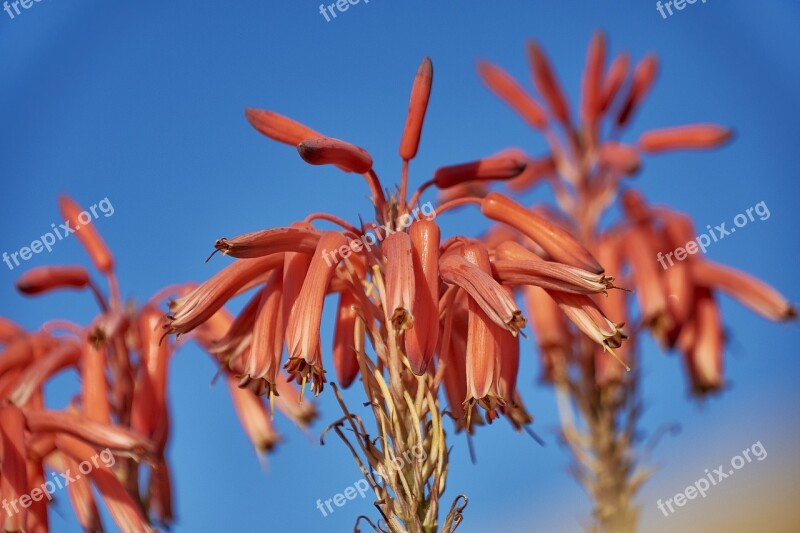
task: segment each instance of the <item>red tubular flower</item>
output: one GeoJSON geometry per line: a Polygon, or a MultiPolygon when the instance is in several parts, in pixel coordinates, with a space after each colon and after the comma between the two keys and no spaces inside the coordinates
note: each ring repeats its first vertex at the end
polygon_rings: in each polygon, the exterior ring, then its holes
{"type": "Polygon", "coordinates": [[[390,318],[396,334],[413,327],[414,321],[412,311],[414,307],[415,287],[415,280],[412,255],[412,243],[408,234],[398,232],[387,236],[383,244],[383,250],[386,257],[386,294],[388,307],[386,312],[391,312],[390,318]]]}
{"type": "Polygon", "coordinates": [[[365,324],[358,311],[359,301],[355,294],[351,291],[345,291],[340,294],[334,333],[333,361],[337,379],[342,388],[348,388],[355,379],[359,371],[357,354],[362,353],[365,348],[365,324]]]}
{"type": "Polygon", "coordinates": [[[492,192],[484,198],[481,207],[482,213],[490,219],[501,222],[513,227],[532,239],[546,251],[554,261],[582,268],[599,275],[604,272],[603,268],[591,254],[573,237],[566,231],[545,219],[532,213],[517,203],[498,193],[492,192]]]}
{"type": "Polygon", "coordinates": [[[272,139],[289,145],[296,146],[304,140],[324,137],[323,135],[300,123],[279,114],[270,111],[248,108],[245,111],[246,118],[257,131],[272,139]]]}
{"type": "Polygon", "coordinates": [[[283,350],[283,341],[284,323],[282,303],[282,282],[283,272],[279,269],[275,269],[272,273],[261,295],[252,330],[252,343],[249,350],[244,354],[244,374],[238,386],[248,388],[258,396],[269,393],[271,399],[274,394],[276,382],[278,378],[283,350]]]}
{"type": "Polygon", "coordinates": [[[88,418],[108,425],[111,420],[108,392],[108,384],[106,378],[106,358],[105,347],[92,341],[90,331],[83,343],[81,358],[81,403],[82,413],[88,418]]]}
{"type": "MultiPolygon", "coordinates": [[[[67,487],[69,497],[79,523],[85,531],[102,531],[102,525],[89,478],[84,477],[73,480],[67,487]]],[[[79,463],[60,451],[47,455],[47,463],[49,467],[56,471],[64,473],[68,472],[78,472],[79,463]]]]}
{"type": "Polygon", "coordinates": [[[633,82],[627,97],[624,103],[621,107],[616,122],[618,126],[625,126],[633,114],[646,97],[656,77],[658,70],[658,59],[654,54],[650,54],[641,60],[634,70],[633,82]]]}
{"type": "Polygon", "coordinates": [[[630,67],[630,56],[626,53],[622,53],[615,58],[604,78],[603,84],[602,97],[600,105],[601,113],[606,113],[614,101],[628,74],[630,67]]]}
{"type": "Polygon", "coordinates": [[[430,58],[426,57],[420,66],[415,78],[412,90],[407,118],[401,141],[399,152],[401,158],[407,161],[412,159],[416,156],[420,140],[421,132],[430,96],[433,78],[433,67],[430,58]]]}
{"type": "Polygon", "coordinates": [[[329,250],[334,250],[346,244],[346,240],[339,232],[329,231],[322,236],[313,257],[298,297],[294,303],[287,323],[286,338],[290,358],[285,366],[289,372],[291,378],[303,384],[310,380],[313,393],[319,394],[324,386],[325,379],[320,356],[319,331],[324,298],[336,267],[327,263],[324,256],[329,250]]]}
{"type": "MultiPolygon", "coordinates": [[[[153,531],[142,512],[139,503],[134,500],[121,482],[112,471],[106,468],[93,468],[88,475],[97,488],[110,513],[122,531],[149,533],[153,531]]],[[[78,439],[65,435],[57,435],[56,440],[56,446],[68,456],[76,462],[91,462],[92,458],[97,456],[95,449],[78,439]]]]}
{"type": "Polygon", "coordinates": [[[250,390],[239,388],[237,381],[234,377],[228,374],[225,378],[227,388],[233,402],[234,407],[241,424],[258,454],[269,452],[281,440],[274,428],[269,414],[262,400],[250,390]]]}
{"type": "Polygon", "coordinates": [[[308,427],[310,423],[319,416],[313,403],[306,401],[302,401],[301,393],[294,384],[289,381],[287,375],[282,375],[278,380],[276,388],[278,394],[276,404],[279,410],[300,427],[304,428],[308,427]]]}
{"type": "Polygon", "coordinates": [[[782,294],[769,285],[747,274],[732,268],[707,260],[693,262],[692,269],[692,279],[699,286],[722,291],[727,293],[755,312],[770,320],[777,321],[786,321],[797,317],[797,310],[782,294]]]}
{"type": "MultiPolygon", "coordinates": [[[[29,494],[29,489],[26,462],[27,457],[24,432],[25,426],[25,420],[21,410],[13,404],[6,404],[0,408],[0,444],[2,475],[0,479],[0,493],[2,497],[13,502],[17,501],[22,496],[29,494]]],[[[15,532],[27,530],[27,507],[21,505],[17,508],[19,512],[13,513],[8,508],[6,512],[0,514],[0,523],[3,527],[3,531],[15,532]]]]}
{"type": "Polygon", "coordinates": [[[45,410],[26,410],[24,414],[28,429],[32,432],[53,432],[72,436],[101,449],[107,448],[119,454],[125,454],[137,457],[154,455],[154,450],[151,442],[141,436],[127,429],[91,420],[85,417],[61,411],[45,410]]]}
{"type": "Polygon", "coordinates": [[[113,272],[114,268],[114,259],[106,245],[95,228],[91,223],[84,225],[79,221],[82,210],[80,206],[73,200],[64,194],[59,197],[59,206],[62,214],[73,230],[74,228],[76,236],[86,250],[88,254],[98,271],[104,274],[109,274],[113,272]]]}
{"type": "MultiPolygon", "coordinates": [[[[507,333],[503,328],[505,324],[490,318],[476,299],[467,291],[470,296],[468,300],[468,327],[466,353],[466,369],[467,391],[466,398],[468,425],[472,406],[476,402],[489,411],[504,403],[499,389],[501,346],[501,335],[507,333]]],[[[480,245],[468,243],[461,248],[461,257],[452,256],[444,260],[443,264],[449,259],[460,259],[463,263],[471,266],[473,272],[481,273],[490,279],[491,266],[487,251],[480,245]]],[[[507,289],[500,288],[498,292],[510,300],[510,295],[507,289]]],[[[444,280],[448,281],[443,269],[442,275],[444,280]]],[[[475,279],[474,273],[466,276],[475,279]]],[[[515,336],[518,330],[511,329],[515,336]]],[[[516,313],[521,317],[521,313],[517,309],[516,313]]]]}
{"type": "Polygon", "coordinates": [[[499,245],[496,249],[493,264],[493,271],[500,282],[510,285],[534,285],[547,289],[583,294],[606,293],[608,288],[613,288],[613,278],[600,274],[595,274],[579,268],[554,262],[546,261],[515,242],[506,242],[499,245]]]}
{"type": "Polygon", "coordinates": [[[222,270],[214,276],[196,288],[188,295],[176,301],[172,307],[172,314],[169,318],[167,328],[170,333],[184,334],[192,330],[207,320],[215,313],[232,297],[251,280],[273,269],[283,265],[284,254],[274,254],[261,258],[239,260],[222,270]]]}
{"type": "Polygon", "coordinates": [[[538,44],[532,41],[528,43],[528,55],[533,71],[533,77],[534,85],[539,93],[548,104],[553,114],[560,123],[568,127],[571,123],[569,106],[565,95],[559,84],[554,72],[546,56],[538,44]]]}
{"type": "Polygon", "coordinates": [[[529,124],[536,129],[543,130],[547,128],[548,124],[547,116],[540,104],[521,87],[518,82],[502,69],[488,62],[478,62],[479,75],[492,92],[507,104],[529,124]]]}
{"type": "Polygon", "coordinates": [[[605,35],[599,31],[594,34],[589,47],[582,83],[581,118],[587,124],[593,126],[600,115],[603,95],[603,74],[606,52],[606,42],[605,35]]]}
{"type": "Polygon", "coordinates": [[[565,364],[565,358],[571,347],[571,340],[565,317],[553,298],[542,288],[534,286],[522,286],[522,292],[526,313],[532,325],[532,329],[536,338],[542,367],[541,378],[547,382],[552,382],[555,376],[556,367],[565,364]]]}
{"type": "Polygon", "coordinates": [[[22,293],[28,295],[36,295],[64,288],[70,288],[81,289],[86,287],[90,282],[90,278],[88,273],[85,268],[78,266],[61,266],[57,267],[40,267],[32,269],[21,276],[16,283],[16,288],[22,293]]]}
{"type": "Polygon", "coordinates": [[[653,246],[653,233],[649,232],[642,226],[635,226],[628,231],[625,237],[625,255],[631,266],[637,296],[641,310],[643,323],[652,329],[655,335],[660,338],[673,326],[667,309],[664,281],[660,273],[661,269],[655,260],[656,252],[653,246]]]}
{"type": "Polygon", "coordinates": [[[434,180],[438,188],[445,189],[456,186],[469,181],[492,181],[513,179],[521,174],[526,167],[526,161],[522,159],[509,157],[492,157],[471,162],[439,168],[434,172],[434,180]]]}
{"type": "Polygon", "coordinates": [[[712,124],[698,124],[646,131],[639,138],[638,145],[644,151],[650,153],[658,153],[670,150],[689,149],[709,149],[716,148],[726,143],[732,138],[733,134],[731,129],[712,124]]]}
{"type": "Polygon", "coordinates": [[[256,258],[282,252],[297,252],[309,254],[313,254],[322,232],[310,229],[291,227],[269,229],[245,234],[231,239],[221,238],[215,244],[215,249],[226,255],[238,258],[256,258]]]}
{"type": "Polygon", "coordinates": [[[323,137],[304,140],[297,145],[297,149],[303,160],[312,165],[319,165],[334,164],[347,171],[362,174],[371,170],[373,163],[371,156],[367,151],[352,144],[333,138],[323,137]]]}
{"type": "Polygon", "coordinates": [[[719,390],[724,385],[723,372],[723,331],[721,318],[718,307],[710,291],[703,289],[698,289],[695,298],[694,330],[690,347],[685,353],[685,357],[689,376],[694,393],[705,394],[719,390]]]}
{"type": "Polygon", "coordinates": [[[556,291],[547,291],[568,318],[583,332],[592,340],[607,349],[619,348],[627,336],[620,328],[625,324],[613,322],[606,317],[594,301],[587,295],[572,294],[556,291]]]}
{"type": "Polygon", "coordinates": [[[466,291],[492,322],[516,335],[525,325],[525,320],[521,312],[517,307],[508,289],[499,284],[491,275],[491,266],[488,262],[488,254],[485,250],[470,243],[462,247],[461,254],[468,254],[467,258],[453,254],[444,256],[440,261],[439,265],[440,273],[444,282],[457,286],[466,291]],[[487,267],[483,269],[482,260],[485,253],[487,260],[487,267]]]}
{"type": "Polygon", "coordinates": [[[405,349],[412,371],[417,375],[423,375],[434,356],[439,336],[439,317],[438,308],[440,284],[439,275],[439,257],[440,231],[438,226],[434,221],[420,220],[412,224],[408,232],[411,240],[415,285],[414,307],[412,311],[415,318],[414,326],[405,332],[405,349]]]}
{"type": "MultiPolygon", "coordinates": [[[[627,366],[632,362],[631,345],[630,341],[621,344],[616,352],[617,357],[623,364],[622,366],[607,356],[604,349],[597,348],[594,359],[595,367],[595,381],[598,386],[605,386],[615,383],[620,383],[626,378],[623,365],[627,366]]],[[[612,272],[622,272],[622,260],[621,245],[616,235],[604,235],[599,241],[597,246],[598,258],[607,269],[612,272]]],[[[621,323],[628,323],[628,293],[624,291],[611,291],[605,298],[597,298],[597,302],[603,314],[621,323]]]]}

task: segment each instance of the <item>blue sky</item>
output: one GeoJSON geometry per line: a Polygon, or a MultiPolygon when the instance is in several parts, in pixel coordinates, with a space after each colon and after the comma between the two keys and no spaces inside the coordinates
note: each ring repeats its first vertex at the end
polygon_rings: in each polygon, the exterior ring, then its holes
{"type": "MultiPolygon", "coordinates": [[[[636,184],[652,202],[669,204],[692,215],[700,228],[721,223],[764,200],[772,215],[709,248],[709,257],[759,275],[797,301],[798,156],[800,75],[795,58],[800,48],[800,5],[789,0],[697,2],[664,21],[651,1],[593,2],[586,0],[481,2],[374,1],[359,4],[326,23],[316,2],[141,2],[120,6],[94,0],[77,3],[42,0],[12,19],[0,11],[0,228],[0,251],[16,252],[60,221],[55,198],[64,191],[88,206],[108,197],[116,212],[95,222],[116,255],[124,295],[142,300],[169,283],[205,279],[228,262],[224,257],[202,263],[216,238],[289,223],[313,211],[327,211],[351,220],[371,215],[363,182],[332,169],[305,166],[292,148],[267,141],[251,129],[242,115],[245,106],[267,107],[370,150],[382,179],[390,184],[400,171],[397,153],[412,77],[424,55],[434,59],[435,83],[419,156],[412,166],[412,181],[422,183],[438,166],[474,159],[514,144],[536,153],[544,142],[481,86],[474,71],[477,58],[492,59],[529,83],[523,43],[533,37],[545,46],[574,102],[589,36],[596,27],[606,28],[613,50],[630,49],[635,59],[652,50],[662,58],[662,73],[644,109],[637,115],[631,136],[649,128],[692,122],[716,122],[736,127],[737,140],[724,150],[649,158],[636,184]]],[[[767,510],[756,502],[797,496],[800,415],[796,414],[799,327],[770,324],[724,298],[723,310],[731,341],[725,364],[732,387],[723,397],[699,406],[688,398],[679,360],[644,344],[644,428],[652,431],[664,423],[680,421],[684,431],[663,441],[652,459],[660,470],[640,495],[644,529],[656,531],[669,526],[691,531],[692,519],[734,508],[752,516],[767,510]],[[655,508],[656,499],[669,497],[759,439],[771,457],[666,520],[655,508]]],[[[178,531],[238,530],[257,523],[271,531],[348,531],[359,514],[375,515],[369,501],[357,499],[324,519],[314,505],[358,481],[358,473],[341,444],[317,445],[322,423],[307,435],[279,421],[286,440],[263,471],[236,421],[224,388],[209,386],[215,370],[208,357],[189,344],[174,359],[171,380],[174,433],[170,450],[177,492],[178,531]]],[[[446,500],[465,492],[471,497],[462,531],[580,530],[590,511],[579,486],[564,473],[569,461],[555,440],[556,414],[552,392],[535,385],[536,357],[527,349],[519,385],[548,444],[545,448],[499,424],[475,438],[478,464],[468,465],[464,436],[456,437],[446,500]]],[[[75,239],[58,243],[51,253],[37,255],[12,272],[0,264],[0,312],[32,328],[51,318],[68,315],[85,324],[95,312],[88,296],[69,293],[32,301],[16,295],[11,284],[26,269],[53,263],[87,263],[75,239]]],[[[473,211],[443,219],[446,235],[482,230],[473,211]]],[[[77,529],[66,500],[52,518],[55,532],[77,529]]],[[[52,386],[53,399],[69,399],[75,383],[67,376],[52,386]]],[[[322,395],[323,422],[338,417],[331,395],[322,395]]],[[[788,504],[780,509],[797,520],[799,511],[788,504]]]]}

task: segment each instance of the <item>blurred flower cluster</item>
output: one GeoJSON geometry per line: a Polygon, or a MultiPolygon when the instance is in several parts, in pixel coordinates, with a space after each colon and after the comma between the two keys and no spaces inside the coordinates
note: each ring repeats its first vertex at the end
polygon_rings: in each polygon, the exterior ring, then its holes
{"type": "MultiPolygon", "coordinates": [[[[170,432],[168,397],[168,370],[176,345],[165,338],[163,302],[168,295],[187,291],[188,286],[166,288],[141,306],[121,301],[113,257],[94,227],[87,224],[75,233],[98,272],[107,278],[110,295],[106,296],[86,268],[79,266],[50,266],[31,269],[17,280],[16,287],[24,295],[35,296],[68,289],[92,293],[100,310],[86,327],[65,318],[45,322],[37,331],[28,331],[9,320],[0,318],[0,487],[0,498],[6,504],[0,518],[4,531],[48,532],[47,505],[55,499],[48,493],[46,498],[34,492],[47,481],[46,470],[63,474],[72,507],[83,530],[103,531],[95,495],[99,495],[121,531],[151,531],[154,523],[168,526],[174,519],[170,470],[165,455],[170,432]],[[45,397],[48,383],[66,370],[77,371],[79,390],[67,406],[55,406],[45,397]],[[80,466],[107,449],[119,460],[81,476],[80,466]]],[[[259,452],[269,449],[279,440],[262,401],[250,392],[231,386],[231,396],[244,429],[259,452]]],[[[281,407],[297,424],[305,425],[316,415],[312,404],[300,404],[297,390],[284,381],[281,407]]],[[[74,224],[82,209],[71,199],[63,195],[58,202],[65,220],[74,224]]],[[[213,326],[228,328],[221,315],[195,336],[201,344],[214,335],[213,326]]]]}

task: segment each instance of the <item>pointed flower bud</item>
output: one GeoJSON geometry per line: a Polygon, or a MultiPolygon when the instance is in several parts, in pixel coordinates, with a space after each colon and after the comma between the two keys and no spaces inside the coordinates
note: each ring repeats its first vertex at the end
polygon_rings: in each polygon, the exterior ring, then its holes
{"type": "Polygon", "coordinates": [[[303,140],[323,137],[324,136],[308,127],[284,116],[270,111],[262,110],[251,108],[247,108],[245,111],[246,118],[256,130],[268,137],[279,142],[294,146],[296,146],[303,140]]]}
{"type": "Polygon", "coordinates": [[[114,259],[106,245],[95,228],[91,223],[83,224],[81,215],[86,214],[77,203],[66,195],[59,196],[59,204],[60,210],[65,219],[69,224],[71,229],[75,230],[75,234],[78,239],[85,249],[97,270],[104,274],[110,274],[114,269],[114,259]]]}
{"type": "Polygon", "coordinates": [[[352,144],[334,138],[322,137],[303,140],[297,145],[297,149],[303,160],[312,165],[319,165],[334,164],[347,171],[362,174],[371,170],[373,163],[372,158],[367,151],[352,144]]]}
{"type": "Polygon", "coordinates": [[[430,96],[433,78],[433,67],[430,58],[426,57],[423,61],[416,75],[412,90],[407,118],[399,150],[401,158],[408,161],[416,156],[420,140],[421,132],[430,96]]]}
{"type": "Polygon", "coordinates": [[[539,93],[549,106],[553,114],[561,124],[566,125],[570,124],[570,112],[566,97],[560,86],[550,63],[540,46],[536,43],[532,41],[528,43],[528,52],[533,72],[534,85],[539,93]]]}
{"type": "Polygon", "coordinates": [[[487,181],[508,180],[519,176],[526,167],[526,161],[522,159],[509,157],[491,157],[467,163],[438,168],[433,175],[437,188],[446,189],[470,181],[487,181]]]}
{"type": "Polygon", "coordinates": [[[86,287],[90,281],[89,275],[85,268],[78,266],[58,266],[56,267],[39,267],[32,269],[21,276],[16,283],[16,288],[22,293],[28,295],[36,295],[59,289],[68,288],[82,289],[86,287]]]}
{"type": "Polygon", "coordinates": [[[504,70],[488,62],[479,62],[478,67],[479,74],[483,81],[491,91],[508,105],[530,125],[536,129],[542,130],[546,128],[548,124],[547,115],[537,101],[523,89],[521,85],[504,70]]]}
{"type": "Polygon", "coordinates": [[[733,135],[732,129],[712,124],[696,124],[646,131],[639,137],[638,145],[644,151],[650,153],[658,153],[670,150],[691,149],[712,149],[721,146],[729,141],[733,135]]]}

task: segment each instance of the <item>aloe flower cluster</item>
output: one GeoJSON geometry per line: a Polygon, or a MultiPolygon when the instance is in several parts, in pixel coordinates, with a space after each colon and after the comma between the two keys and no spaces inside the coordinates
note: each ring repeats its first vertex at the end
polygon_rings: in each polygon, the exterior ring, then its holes
{"type": "MultiPolygon", "coordinates": [[[[447,450],[441,425],[440,386],[458,430],[474,431],[476,425],[504,416],[518,429],[532,422],[516,389],[521,330],[527,322],[513,296],[515,288],[537,287],[593,342],[611,357],[626,337],[619,322],[606,317],[592,296],[614,288],[613,279],[584,245],[557,224],[496,192],[479,199],[456,200],[440,207],[435,216],[468,202],[476,203],[484,217],[528,238],[529,248],[510,239],[495,245],[462,236],[444,238],[433,214],[420,218],[418,208],[422,194],[433,185],[444,191],[469,183],[518,178],[528,164],[517,157],[496,157],[440,168],[412,194],[408,194],[409,164],[417,152],[433,79],[432,63],[427,58],[417,72],[399,152],[402,161],[401,182],[395,192],[385,188],[374,170],[371,155],[360,147],[322,134],[274,112],[248,108],[245,116],[258,131],[270,138],[295,147],[302,159],[313,165],[330,164],[365,177],[375,209],[375,222],[352,224],[326,213],[314,213],[290,225],[217,240],[214,249],[237,260],[172,305],[167,330],[181,336],[210,321],[233,296],[250,289],[254,294],[228,330],[222,333],[212,350],[240,377],[239,386],[272,398],[279,397],[283,367],[291,380],[319,395],[328,380],[319,326],[327,296],[336,295],[338,303],[331,357],[337,381],[345,388],[360,377],[379,428],[380,446],[369,441],[359,419],[348,411],[337,426],[347,422],[358,436],[360,466],[377,470],[387,481],[386,486],[373,486],[379,499],[377,504],[392,531],[435,529],[437,501],[444,489],[447,450]],[[392,459],[419,445],[427,451],[427,464],[409,465],[395,477],[386,470],[392,459]],[[364,247],[362,236],[372,231],[374,246],[364,247]],[[335,230],[316,227],[315,222],[335,225],[335,230]]],[[[461,518],[451,511],[446,529],[461,518]]]]}
{"type": "MultiPolygon", "coordinates": [[[[576,461],[575,473],[592,497],[597,530],[630,531],[636,527],[635,493],[648,474],[645,469],[635,469],[634,444],[639,407],[636,339],[646,330],[666,349],[681,353],[691,390],[700,397],[724,388],[723,360],[724,344],[723,326],[717,298],[724,292],[768,319],[779,322],[795,318],[796,310],[783,295],[763,282],[730,267],[720,265],[690,251],[686,260],[662,267],[657,258],[671,253],[697,236],[690,217],[671,208],[650,205],[632,186],[634,177],[641,171],[643,157],[678,150],[697,150],[717,148],[731,139],[731,129],[712,124],[694,124],[646,131],[633,141],[623,141],[624,133],[652,87],[659,67],[656,56],[648,55],[632,68],[629,54],[620,53],[606,66],[607,47],[605,37],[597,32],[590,45],[583,75],[579,111],[573,111],[552,67],[539,45],[531,41],[528,50],[535,96],[497,65],[480,61],[478,71],[487,87],[548,141],[549,151],[533,157],[516,147],[499,154],[527,162],[526,171],[506,184],[512,193],[523,193],[545,183],[553,189],[557,206],[535,205],[527,211],[574,235],[627,290],[590,298],[618,326],[624,322],[630,339],[615,352],[624,365],[617,365],[587,339],[586,323],[575,320],[574,311],[541,287],[527,285],[521,291],[538,344],[544,381],[555,384],[564,437],[576,461]],[[608,210],[617,202],[622,218],[611,222],[608,210]],[[635,369],[627,374],[623,366],[635,369]]],[[[543,258],[567,262],[525,231],[509,233],[507,225],[490,229],[483,241],[507,250],[510,240],[543,258]]],[[[452,198],[466,195],[490,203],[496,196],[487,183],[472,182],[442,196],[445,205],[469,200],[452,198]]],[[[602,333],[617,345],[611,329],[602,333]]],[[[570,263],[596,273],[591,265],[570,263]]]]}
{"type": "MultiPolygon", "coordinates": [[[[4,503],[0,518],[3,531],[48,532],[47,508],[62,488],[69,498],[80,526],[87,531],[103,531],[95,494],[99,495],[118,527],[125,532],[153,531],[153,524],[171,525],[174,517],[170,469],[165,454],[170,435],[168,375],[175,344],[165,339],[163,302],[170,293],[187,291],[189,287],[168,287],[140,306],[121,301],[113,256],[93,225],[83,225],[75,234],[87,252],[96,270],[107,279],[110,293],[107,297],[84,266],[52,266],[33,268],[18,279],[16,288],[27,296],[38,296],[61,290],[85,291],[94,296],[99,308],[98,314],[86,327],[65,319],[49,320],[36,331],[27,331],[11,321],[0,317],[0,499],[4,503]],[[58,375],[71,369],[78,373],[80,390],[68,405],[55,409],[44,393],[47,384],[58,375]],[[113,454],[113,461],[97,462],[101,454],[113,454]]],[[[231,396],[243,426],[259,452],[269,449],[279,440],[262,401],[248,391],[231,386],[231,396]]],[[[284,382],[281,408],[296,422],[305,426],[316,414],[310,403],[300,404],[298,390],[284,382]]],[[[58,203],[64,218],[77,228],[81,208],[71,199],[63,195],[58,203]]],[[[215,334],[210,323],[195,335],[200,344],[215,334]]]]}

